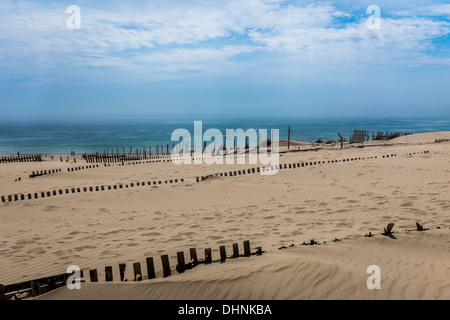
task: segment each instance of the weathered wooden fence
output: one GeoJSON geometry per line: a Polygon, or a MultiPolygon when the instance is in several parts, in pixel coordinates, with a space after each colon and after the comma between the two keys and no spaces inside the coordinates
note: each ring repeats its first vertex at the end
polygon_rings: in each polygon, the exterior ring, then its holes
{"type": "MultiPolygon", "coordinates": [[[[207,265],[219,262],[223,263],[228,259],[235,259],[241,257],[250,257],[253,255],[263,255],[262,247],[256,247],[255,251],[251,252],[250,241],[243,241],[243,252],[240,253],[238,242],[232,244],[232,254],[227,254],[225,245],[219,246],[219,257],[213,259],[212,248],[204,248],[204,259],[198,258],[197,252],[197,248],[189,248],[189,254],[190,258],[186,262],[185,252],[181,251],[177,252],[175,269],[171,267],[169,256],[166,254],[160,256],[161,262],[161,269],[158,271],[155,267],[155,262],[153,257],[149,257],[145,258],[146,263],[145,267],[147,276],[145,278],[143,270],[139,261],[132,264],[132,272],[133,278],[129,280],[126,276],[127,264],[123,263],[118,264],[119,281],[137,281],[150,280],[156,278],[157,274],[161,274],[163,278],[171,276],[174,270],[180,274],[201,264],[207,265]]],[[[0,284],[0,300],[8,300],[12,298],[23,298],[34,297],[50,291],[67,285],[67,281],[72,274],[65,273],[59,275],[12,284],[6,285],[0,284]]],[[[110,282],[114,281],[113,266],[106,266],[104,269],[104,282],[110,282]]],[[[95,269],[88,269],[89,282],[99,282],[99,272],[95,269]]],[[[85,282],[83,269],[81,271],[80,283],[85,282]]]]}
{"type": "Polygon", "coordinates": [[[27,155],[7,156],[0,156],[0,163],[4,163],[23,162],[38,162],[42,161],[42,155],[40,154],[33,154],[31,155],[27,155]]]}

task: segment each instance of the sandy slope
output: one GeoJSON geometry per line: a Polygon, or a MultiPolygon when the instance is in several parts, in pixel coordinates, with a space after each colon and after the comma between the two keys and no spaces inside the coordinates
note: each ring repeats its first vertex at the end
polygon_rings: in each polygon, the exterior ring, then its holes
{"type": "Polygon", "coordinates": [[[379,235],[372,238],[359,238],[317,246],[302,246],[271,252],[259,257],[241,258],[208,266],[200,266],[180,275],[174,275],[168,278],[140,282],[116,283],[83,283],[80,290],[69,290],[65,287],[42,296],[38,299],[178,299],[219,299],[223,300],[232,299],[270,300],[279,299],[450,299],[450,266],[448,262],[450,231],[441,229],[422,232],[402,232],[394,233],[396,240],[379,235]],[[368,278],[367,266],[378,265],[381,271],[381,289],[368,290],[366,283],[368,278]]]}
{"type": "MultiPolygon", "coordinates": [[[[146,257],[155,257],[158,276],[161,272],[159,254],[169,254],[172,266],[176,264],[175,252],[195,247],[201,252],[204,248],[213,247],[213,256],[218,257],[218,246],[225,245],[230,253],[232,243],[249,239],[254,247],[260,245],[268,252],[263,256],[196,268],[183,275],[136,284],[86,284],[86,289],[70,295],[92,298],[98,293],[101,297],[110,286],[120,286],[117,298],[204,298],[193,287],[209,293],[208,298],[410,298],[448,298],[450,257],[448,231],[434,229],[439,225],[447,230],[450,225],[450,143],[433,144],[435,138],[450,138],[450,132],[400,137],[400,142],[358,148],[353,145],[341,150],[336,146],[329,146],[317,151],[286,153],[281,156],[280,163],[376,157],[363,160],[325,164],[310,167],[282,170],[272,177],[255,174],[232,177],[215,177],[195,184],[195,176],[254,167],[254,165],[190,165],[178,166],[168,163],[105,167],[60,173],[31,179],[26,177],[33,170],[83,165],[56,162],[9,164],[0,164],[0,195],[41,191],[65,188],[186,177],[186,182],[173,185],[149,186],[99,192],[73,194],[0,204],[0,283],[7,284],[65,272],[68,265],[75,264],[85,269],[98,268],[100,279],[104,279],[104,267],[111,264],[118,279],[117,263],[145,262],[146,257]],[[414,227],[416,220],[433,230],[425,233],[400,234],[397,240],[383,238],[359,239],[327,245],[278,250],[279,246],[302,243],[314,239],[321,242],[379,232],[390,222],[396,223],[395,229],[400,232],[414,227]],[[374,293],[365,288],[365,267],[378,263],[386,265],[385,291],[374,293]],[[179,296],[173,296],[169,288],[183,283],[179,296]],[[415,277],[427,285],[421,286],[410,280],[415,277]],[[263,280],[275,275],[269,287],[263,280]],[[382,155],[396,153],[396,157],[382,158],[382,155]],[[297,288],[297,281],[306,284],[297,288]],[[14,181],[20,175],[23,181],[14,181]]],[[[68,294],[59,291],[48,295],[54,298],[68,294]]],[[[130,265],[128,278],[132,278],[130,265]]]]}

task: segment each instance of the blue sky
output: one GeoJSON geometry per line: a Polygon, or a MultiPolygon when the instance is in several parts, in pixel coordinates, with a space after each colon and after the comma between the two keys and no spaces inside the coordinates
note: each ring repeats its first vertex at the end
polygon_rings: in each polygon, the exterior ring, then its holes
{"type": "Polygon", "coordinates": [[[273,0],[185,1],[18,1],[2,0],[0,4],[0,111],[4,118],[27,118],[129,116],[162,114],[293,115],[385,115],[450,113],[450,4],[432,0],[384,1],[277,1],[273,0]],[[81,30],[67,29],[67,8],[75,4],[81,9],[81,30]],[[381,8],[381,29],[370,30],[366,23],[370,15],[366,11],[370,4],[381,8]]]}

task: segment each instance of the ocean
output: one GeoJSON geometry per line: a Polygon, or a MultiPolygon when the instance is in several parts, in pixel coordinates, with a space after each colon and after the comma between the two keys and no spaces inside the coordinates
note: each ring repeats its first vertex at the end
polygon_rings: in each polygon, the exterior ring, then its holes
{"type": "Polygon", "coordinates": [[[380,131],[418,133],[438,131],[450,131],[450,115],[444,116],[396,117],[357,117],[341,118],[311,117],[305,118],[297,117],[273,118],[269,117],[249,118],[228,118],[208,116],[206,120],[199,117],[178,119],[171,117],[155,119],[145,118],[135,119],[81,120],[49,121],[45,120],[25,121],[0,121],[0,154],[5,155],[20,154],[32,154],[36,153],[47,154],[68,155],[73,151],[77,154],[101,152],[107,149],[122,152],[123,148],[128,152],[131,146],[134,150],[141,148],[152,146],[152,150],[157,145],[172,145],[171,136],[174,130],[180,128],[187,129],[193,135],[194,120],[203,121],[203,132],[210,128],[216,128],[222,131],[225,136],[225,129],[241,129],[246,130],[250,128],[258,129],[279,129],[280,139],[287,139],[289,126],[291,130],[291,140],[300,140],[310,142],[314,142],[319,139],[326,140],[339,140],[339,132],[347,141],[354,130],[380,131]]]}

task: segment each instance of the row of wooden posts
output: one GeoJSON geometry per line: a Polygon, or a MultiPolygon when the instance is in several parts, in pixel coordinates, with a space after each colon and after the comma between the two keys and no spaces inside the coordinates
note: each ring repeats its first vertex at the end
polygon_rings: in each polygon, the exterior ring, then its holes
{"type": "Polygon", "coordinates": [[[1,156],[0,159],[0,163],[4,163],[23,162],[38,162],[42,161],[42,155],[40,154],[34,154],[30,155],[26,155],[8,156],[1,156]]]}
{"type": "MultiPolygon", "coordinates": [[[[248,174],[258,173],[267,171],[272,170],[277,170],[297,168],[312,166],[319,164],[333,163],[344,162],[377,158],[377,156],[372,156],[368,157],[364,157],[352,158],[337,160],[315,161],[307,162],[289,163],[285,164],[273,165],[270,167],[262,167],[250,168],[242,170],[238,170],[227,172],[212,174],[204,176],[196,177],[196,182],[200,182],[206,180],[210,177],[219,176],[234,176],[248,174]]],[[[392,154],[390,155],[382,155],[382,158],[394,157],[398,154],[392,154]]],[[[409,155],[413,155],[421,153],[429,153],[429,151],[419,152],[409,153],[409,155]]]]}
{"type": "Polygon", "coordinates": [[[53,174],[56,173],[61,172],[61,170],[60,168],[58,169],[45,170],[35,171],[37,172],[33,171],[32,170],[32,174],[28,176],[31,178],[32,178],[49,174],[53,174]]]}
{"type": "MultiPolygon", "coordinates": [[[[228,172],[212,174],[200,177],[196,177],[196,182],[201,182],[213,176],[234,176],[238,175],[258,173],[262,171],[289,169],[310,166],[320,164],[344,162],[377,158],[377,156],[373,156],[369,157],[363,157],[334,160],[303,162],[285,164],[273,165],[269,168],[263,167],[250,168],[242,170],[237,170],[228,172]]],[[[17,194],[5,196],[1,196],[1,202],[10,202],[28,199],[29,200],[39,198],[39,193],[33,193],[35,194],[28,193],[27,197],[23,194],[17,194]]],[[[121,184],[110,186],[95,186],[95,191],[100,191],[126,188],[135,186],[134,182],[126,185],[121,184]]],[[[177,179],[154,181],[148,181],[147,186],[156,185],[178,183],[177,181],[184,182],[184,178],[177,179]]],[[[65,194],[73,193],[90,192],[94,192],[94,187],[89,187],[65,189],[65,194]]],[[[40,194],[42,198],[64,194],[63,188],[57,191],[55,190],[45,192],[41,190],[40,194]]],[[[412,152],[403,155],[413,155],[425,153],[429,153],[429,151],[424,151],[420,152],[412,152]]],[[[383,158],[395,157],[398,154],[392,154],[390,155],[382,155],[383,158]]],[[[136,182],[136,186],[145,186],[146,182],[136,182]]]]}
{"type": "MultiPolygon", "coordinates": [[[[198,259],[196,248],[189,248],[190,260],[186,262],[184,251],[177,252],[177,263],[175,270],[179,273],[184,273],[186,270],[191,269],[201,264],[211,264],[215,262],[219,262],[223,263],[228,259],[233,259],[241,257],[249,257],[252,255],[262,255],[262,247],[256,247],[255,252],[251,253],[250,241],[247,240],[243,242],[243,254],[240,254],[238,242],[232,245],[232,255],[228,256],[224,245],[219,247],[220,258],[214,261],[211,248],[204,249],[204,259],[198,259]]],[[[4,300],[9,299],[17,294],[28,294],[32,296],[36,296],[66,285],[68,278],[72,275],[67,273],[49,277],[7,285],[0,284],[0,300],[4,300]]],[[[147,280],[156,279],[156,270],[153,257],[146,257],[147,280]]],[[[164,278],[170,276],[172,272],[168,255],[161,255],[162,275],[164,278]]],[[[133,265],[133,273],[134,281],[142,281],[144,278],[140,262],[135,262],[133,265]]],[[[126,263],[118,264],[120,281],[129,281],[126,277],[126,263]]],[[[105,266],[105,282],[110,282],[114,281],[112,266],[105,266]]],[[[89,269],[89,278],[90,282],[99,282],[97,269],[89,269]]],[[[80,282],[84,282],[84,271],[80,270],[81,276],[80,282]]]]}
{"type": "Polygon", "coordinates": [[[83,155],[83,159],[85,159],[87,163],[118,163],[128,161],[137,161],[151,159],[168,158],[171,156],[138,156],[120,155],[94,154],[92,155],[83,155]]]}
{"type": "MultiPolygon", "coordinates": [[[[294,163],[290,163],[275,165],[270,166],[272,167],[262,167],[250,168],[242,170],[237,170],[228,172],[212,174],[200,177],[196,177],[196,182],[200,182],[206,180],[210,177],[217,176],[234,176],[248,174],[258,173],[272,170],[277,170],[297,168],[318,165],[316,164],[334,163],[366,159],[366,158],[349,158],[351,159],[334,160],[320,161],[302,162],[294,163]]],[[[377,158],[377,156],[372,157],[367,157],[368,159],[377,158]]],[[[385,156],[389,158],[389,155],[385,156]]]]}
{"type": "Polygon", "coordinates": [[[69,172],[80,171],[86,169],[98,168],[99,167],[98,163],[97,165],[91,165],[84,167],[86,166],[71,167],[67,168],[68,173],[69,172]]]}
{"type": "Polygon", "coordinates": [[[81,187],[75,188],[75,187],[63,189],[48,191],[43,191],[34,193],[23,194],[17,194],[5,196],[1,196],[1,202],[9,202],[23,200],[28,200],[48,197],[66,194],[75,193],[99,191],[112,190],[127,188],[137,186],[146,186],[167,184],[180,183],[184,182],[184,178],[179,179],[175,179],[154,181],[140,182],[125,184],[118,184],[105,186],[105,185],[98,186],[92,187],[81,187]]]}
{"type": "MultiPolygon", "coordinates": [[[[109,153],[109,149],[103,151],[103,153],[99,152],[92,154],[85,154],[81,157],[89,163],[93,162],[96,163],[112,162],[112,163],[128,161],[136,161],[150,159],[155,159],[163,157],[170,157],[172,153],[174,149],[176,154],[180,154],[180,151],[184,150],[188,150],[188,146],[186,143],[185,147],[178,145],[173,144],[171,149],[168,143],[165,149],[163,145],[155,147],[156,152],[152,154],[152,147],[149,147],[149,152],[147,152],[146,148],[141,149],[137,149],[133,154],[131,146],[130,148],[130,152],[126,154],[124,147],[121,154],[117,148],[115,155],[113,149],[109,153]]],[[[246,139],[245,150],[249,150],[249,140],[247,136],[246,139]]],[[[218,149],[223,151],[227,150],[224,145],[220,145],[218,149]]],[[[234,143],[234,153],[238,152],[237,145],[235,140],[234,143]]],[[[204,141],[203,146],[203,152],[206,148],[206,141],[204,141]]],[[[191,150],[189,154],[194,154],[195,152],[191,150]]],[[[255,150],[259,150],[259,146],[257,146],[255,150]]],[[[270,139],[266,142],[269,143],[270,139]]]]}
{"type": "Polygon", "coordinates": [[[450,140],[450,139],[435,139],[435,143],[449,142],[450,140]]]}
{"type": "MultiPolygon", "coordinates": [[[[88,163],[93,162],[99,163],[100,162],[115,162],[143,160],[157,158],[166,155],[166,156],[170,155],[172,150],[171,149],[169,153],[169,144],[167,144],[165,149],[163,145],[159,146],[158,144],[152,153],[152,148],[150,145],[148,152],[146,148],[138,149],[133,152],[132,147],[130,147],[129,153],[125,153],[125,149],[124,146],[121,154],[117,148],[116,153],[114,153],[114,149],[109,150],[109,149],[103,151],[103,153],[99,152],[92,154],[84,154],[83,157],[88,163]]],[[[173,144],[172,149],[176,146],[173,144]]]]}

